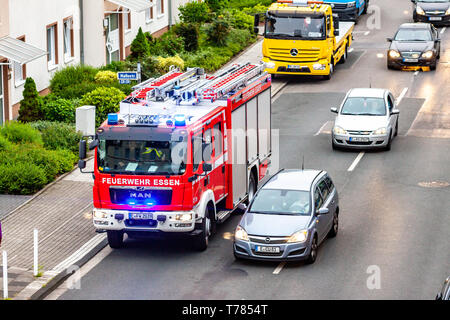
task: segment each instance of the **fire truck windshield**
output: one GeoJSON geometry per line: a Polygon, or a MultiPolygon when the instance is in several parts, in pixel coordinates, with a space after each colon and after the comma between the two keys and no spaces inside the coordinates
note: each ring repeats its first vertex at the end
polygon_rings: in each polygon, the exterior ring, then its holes
{"type": "Polygon", "coordinates": [[[186,161],[187,147],[186,142],[180,141],[145,141],[123,140],[110,140],[100,139],[97,155],[98,169],[101,173],[112,174],[143,175],[183,175],[186,170],[186,161]]]}
{"type": "Polygon", "coordinates": [[[299,39],[320,40],[325,39],[325,20],[323,16],[282,16],[269,13],[266,19],[265,37],[271,39],[299,39]]]}

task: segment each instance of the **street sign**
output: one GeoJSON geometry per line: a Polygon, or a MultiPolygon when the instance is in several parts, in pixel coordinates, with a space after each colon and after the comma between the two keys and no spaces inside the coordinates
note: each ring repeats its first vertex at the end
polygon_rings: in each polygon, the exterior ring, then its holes
{"type": "Polygon", "coordinates": [[[134,80],[138,80],[138,72],[130,71],[128,72],[118,72],[117,75],[119,80],[129,80],[127,81],[134,80]]]}
{"type": "Polygon", "coordinates": [[[119,82],[121,84],[130,84],[131,82],[131,80],[124,80],[120,79],[119,82]]]}

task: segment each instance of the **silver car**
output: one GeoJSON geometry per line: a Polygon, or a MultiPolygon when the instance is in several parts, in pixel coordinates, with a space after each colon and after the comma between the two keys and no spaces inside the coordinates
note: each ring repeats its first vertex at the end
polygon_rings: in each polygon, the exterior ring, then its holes
{"type": "Polygon", "coordinates": [[[398,134],[399,111],[396,107],[396,103],[391,91],[384,89],[353,89],[348,92],[343,102],[339,108],[331,108],[331,111],[337,114],[332,132],[332,145],[334,150],[340,147],[364,149],[369,148],[383,148],[390,151],[393,138],[398,134]]]}
{"type": "Polygon", "coordinates": [[[329,175],[325,171],[315,170],[282,170],[274,176],[260,188],[253,198],[235,231],[234,244],[234,254],[237,259],[269,260],[273,261],[304,260],[308,263],[315,263],[318,247],[328,236],[333,237],[337,235],[339,210],[338,193],[329,175]]]}

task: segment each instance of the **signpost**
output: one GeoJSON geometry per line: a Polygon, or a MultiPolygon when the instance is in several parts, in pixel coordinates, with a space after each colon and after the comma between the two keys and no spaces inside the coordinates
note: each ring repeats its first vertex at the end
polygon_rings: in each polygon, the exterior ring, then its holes
{"type": "Polygon", "coordinates": [[[137,81],[139,83],[141,80],[141,64],[139,61],[137,64],[137,71],[132,71],[118,72],[117,75],[118,79],[120,84],[130,84],[132,80],[133,81],[137,81]]]}

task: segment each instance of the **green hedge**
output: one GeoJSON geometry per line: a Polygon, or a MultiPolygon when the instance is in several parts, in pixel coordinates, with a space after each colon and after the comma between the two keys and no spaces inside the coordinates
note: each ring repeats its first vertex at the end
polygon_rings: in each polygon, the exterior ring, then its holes
{"type": "Polygon", "coordinates": [[[117,88],[111,87],[100,87],[82,97],[82,105],[92,105],[96,106],[96,126],[98,127],[106,120],[108,113],[115,113],[119,111],[121,101],[126,98],[125,94],[117,88]]]}
{"type": "Polygon", "coordinates": [[[80,132],[76,132],[75,125],[48,121],[39,121],[30,123],[30,126],[40,131],[42,136],[43,143],[45,148],[51,150],[67,150],[71,151],[74,155],[78,155],[78,144],[82,137],[82,135],[80,132]]]}
{"type": "Polygon", "coordinates": [[[39,131],[33,128],[29,125],[18,122],[7,122],[0,130],[0,134],[8,140],[13,143],[20,143],[18,144],[26,143],[30,143],[38,145],[43,145],[42,137],[39,131]]]}

